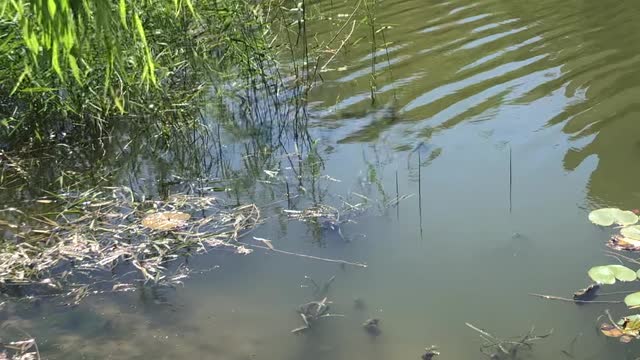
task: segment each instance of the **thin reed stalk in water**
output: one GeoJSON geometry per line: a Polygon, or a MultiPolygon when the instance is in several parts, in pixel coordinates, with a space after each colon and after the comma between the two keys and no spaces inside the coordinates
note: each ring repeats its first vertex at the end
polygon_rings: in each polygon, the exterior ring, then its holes
{"type": "Polygon", "coordinates": [[[510,144],[508,145],[509,149],[509,212],[512,213],[512,187],[513,183],[512,170],[512,149],[510,144]]]}
{"type": "MultiPolygon", "coordinates": [[[[399,188],[398,175],[398,171],[396,170],[395,174],[396,192],[396,199],[400,199],[399,194],[399,188]]],[[[399,202],[396,206],[397,219],[399,220],[399,202]]]]}
{"type": "Polygon", "coordinates": [[[418,150],[418,181],[419,207],[420,237],[422,241],[423,239],[423,230],[422,211],[422,206],[421,185],[421,155],[419,149],[418,150]]]}

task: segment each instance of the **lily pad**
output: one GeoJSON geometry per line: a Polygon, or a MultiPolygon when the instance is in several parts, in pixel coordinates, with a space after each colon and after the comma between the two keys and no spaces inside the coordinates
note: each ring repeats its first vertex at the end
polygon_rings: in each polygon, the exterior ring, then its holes
{"type": "Polygon", "coordinates": [[[615,221],[614,222],[619,225],[625,226],[632,225],[637,223],[639,218],[638,217],[634,212],[630,211],[628,211],[618,210],[615,217],[615,221]]]}
{"type": "Polygon", "coordinates": [[[628,226],[621,229],[620,234],[625,237],[635,240],[640,240],[640,225],[635,225],[631,226],[628,226]]]}
{"type": "Polygon", "coordinates": [[[637,278],[637,273],[634,271],[624,266],[620,265],[609,265],[609,267],[613,272],[615,276],[615,278],[621,281],[629,282],[630,281],[635,281],[637,278]]]}
{"type": "Polygon", "coordinates": [[[143,226],[151,229],[165,231],[173,230],[186,224],[186,221],[190,219],[190,215],[185,213],[174,211],[169,212],[164,212],[154,213],[149,215],[145,217],[142,221],[143,226]]]}
{"type": "Polygon", "coordinates": [[[594,281],[599,284],[614,284],[616,281],[614,272],[607,266],[598,266],[591,268],[588,272],[589,277],[594,281]]]}
{"type": "Polygon", "coordinates": [[[592,280],[599,284],[614,284],[616,281],[616,279],[622,281],[632,281],[636,280],[637,276],[636,272],[624,266],[620,265],[607,265],[605,266],[598,266],[591,268],[588,272],[588,274],[592,280]]]}
{"type": "Polygon", "coordinates": [[[615,250],[621,250],[635,252],[640,252],[640,240],[636,240],[620,235],[613,235],[607,243],[607,246],[615,250]]]}
{"type": "Polygon", "coordinates": [[[631,211],[627,211],[621,210],[617,208],[601,208],[603,209],[598,209],[591,212],[588,217],[591,222],[597,225],[604,226],[610,226],[616,224],[625,226],[634,224],[638,222],[638,216],[631,211]]]}
{"type": "Polygon", "coordinates": [[[631,294],[630,294],[625,297],[624,301],[627,306],[631,308],[635,308],[640,307],[640,292],[636,292],[631,294]]]}

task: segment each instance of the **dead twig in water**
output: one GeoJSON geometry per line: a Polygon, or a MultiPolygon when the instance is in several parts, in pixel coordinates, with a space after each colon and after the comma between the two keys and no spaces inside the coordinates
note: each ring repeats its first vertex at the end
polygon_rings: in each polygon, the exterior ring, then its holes
{"type": "Polygon", "coordinates": [[[480,350],[483,354],[493,359],[517,359],[518,352],[522,347],[528,350],[532,349],[533,342],[544,339],[552,334],[553,330],[543,335],[534,335],[535,328],[532,327],[526,335],[510,339],[502,339],[495,336],[486,331],[475,326],[469,323],[464,323],[470,328],[479,333],[481,338],[485,341],[480,350]]]}
{"type": "Polygon", "coordinates": [[[296,256],[316,260],[347,265],[365,268],[369,266],[363,263],[349,262],[350,261],[332,259],[319,257],[303,254],[285,251],[273,248],[274,249],[264,246],[250,244],[246,244],[247,246],[271,251],[282,254],[296,256]]]}
{"type": "Polygon", "coordinates": [[[623,255],[610,251],[605,251],[605,254],[611,256],[622,258],[632,263],[640,265],[640,261],[637,260],[627,256],[623,255]]]}
{"type": "Polygon", "coordinates": [[[621,301],[609,301],[599,300],[601,301],[595,300],[579,300],[548,295],[532,293],[529,293],[530,296],[533,296],[549,300],[554,300],[575,303],[594,303],[619,304],[624,303],[621,301]]]}

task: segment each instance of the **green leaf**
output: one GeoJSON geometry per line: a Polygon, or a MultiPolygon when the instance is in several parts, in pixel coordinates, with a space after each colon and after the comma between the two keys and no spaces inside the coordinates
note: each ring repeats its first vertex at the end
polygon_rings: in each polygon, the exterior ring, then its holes
{"type": "Polygon", "coordinates": [[[628,211],[618,210],[615,215],[615,223],[624,226],[632,225],[638,222],[638,216],[631,211],[628,211]]]}
{"type": "Polygon", "coordinates": [[[614,274],[615,278],[621,281],[634,281],[638,278],[636,272],[624,266],[620,265],[609,265],[608,267],[611,269],[614,274]]]}
{"type": "Polygon", "coordinates": [[[640,292],[635,292],[625,297],[624,301],[627,306],[631,308],[640,307],[640,292]]]}
{"type": "Polygon", "coordinates": [[[604,208],[602,209],[595,210],[590,213],[588,217],[591,222],[597,225],[604,226],[609,226],[613,225],[614,221],[613,212],[617,209],[609,208],[604,208]]]}
{"type": "Polygon", "coordinates": [[[598,266],[591,268],[588,272],[589,277],[594,281],[599,284],[614,284],[616,281],[614,272],[607,266],[598,266]]]}
{"type": "Polygon", "coordinates": [[[610,226],[616,224],[625,226],[634,224],[638,222],[638,216],[630,211],[624,211],[617,208],[601,208],[603,209],[598,209],[591,212],[588,217],[591,222],[597,225],[604,226],[610,226]]]}
{"type": "Polygon", "coordinates": [[[615,264],[613,265],[597,266],[590,269],[588,273],[591,279],[600,284],[614,284],[616,281],[616,279],[622,281],[635,281],[639,275],[636,272],[624,266],[615,264]]]}
{"type": "Polygon", "coordinates": [[[57,8],[56,1],[54,0],[48,0],[47,3],[47,7],[51,17],[52,18],[55,16],[57,8]]]}
{"type": "Polygon", "coordinates": [[[126,19],[126,4],[125,0],[119,0],[119,12],[120,20],[125,29],[128,29],[126,19]]]}
{"type": "Polygon", "coordinates": [[[58,44],[57,42],[53,42],[52,49],[51,48],[52,54],[52,59],[51,57],[52,65],[52,66],[55,71],[61,79],[65,79],[59,62],[59,55],[58,44]]]}
{"type": "Polygon", "coordinates": [[[68,57],[69,65],[72,71],[72,73],[77,82],[80,83],[82,82],[79,67],[78,67],[76,58],[72,54],[68,54],[68,57]]]}
{"type": "Polygon", "coordinates": [[[640,240],[640,225],[634,225],[632,226],[628,226],[621,229],[620,233],[624,236],[631,239],[636,240],[640,240]]]}

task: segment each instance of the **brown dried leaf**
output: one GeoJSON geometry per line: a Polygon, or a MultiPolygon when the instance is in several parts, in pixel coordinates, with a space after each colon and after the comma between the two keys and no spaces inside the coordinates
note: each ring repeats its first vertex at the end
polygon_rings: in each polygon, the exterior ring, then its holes
{"type": "Polygon", "coordinates": [[[621,235],[613,235],[607,243],[607,246],[615,250],[623,251],[640,252],[640,241],[628,238],[621,235]]]}
{"type": "Polygon", "coordinates": [[[629,343],[635,339],[633,336],[628,335],[624,335],[620,337],[619,340],[622,343],[629,343]]]}
{"type": "Polygon", "coordinates": [[[149,215],[145,217],[142,221],[143,226],[151,229],[165,231],[173,230],[186,224],[186,221],[190,219],[190,215],[186,213],[173,211],[171,212],[164,212],[154,213],[149,215]]]}
{"type": "Polygon", "coordinates": [[[600,327],[600,330],[605,336],[610,337],[618,338],[624,335],[623,331],[611,324],[607,323],[603,323],[600,327]]]}

